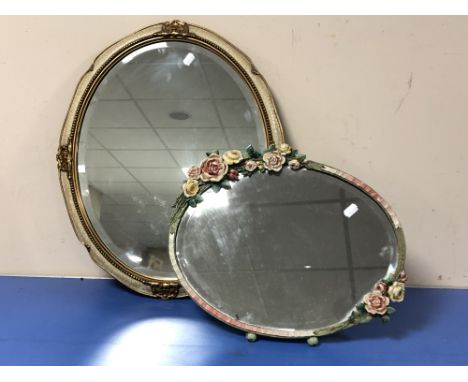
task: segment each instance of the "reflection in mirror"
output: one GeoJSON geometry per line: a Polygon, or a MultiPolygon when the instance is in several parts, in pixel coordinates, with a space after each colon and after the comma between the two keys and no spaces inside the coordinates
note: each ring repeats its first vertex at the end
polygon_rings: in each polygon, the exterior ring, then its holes
{"type": "Polygon", "coordinates": [[[85,114],[79,142],[78,163],[79,182],[85,208],[92,225],[105,245],[128,267],[150,277],[175,277],[167,253],[167,230],[173,202],[181,190],[180,185],[187,167],[205,158],[205,152],[232,147],[243,147],[252,142],[261,146],[264,142],[264,126],[253,95],[236,70],[220,57],[204,47],[181,41],[162,41],[139,49],[129,54],[110,70],[98,87],[85,114]]]}
{"type": "Polygon", "coordinates": [[[280,332],[273,335],[300,336],[300,332],[323,328],[343,321],[378,281],[396,271],[398,248],[394,227],[382,208],[364,192],[351,184],[328,174],[303,168],[295,171],[285,166],[280,176],[258,172],[231,183],[232,190],[221,189],[217,194],[212,187],[203,193],[203,201],[194,208],[189,207],[180,220],[174,243],[175,260],[185,286],[191,296],[203,300],[228,323],[238,322],[280,332]]]}

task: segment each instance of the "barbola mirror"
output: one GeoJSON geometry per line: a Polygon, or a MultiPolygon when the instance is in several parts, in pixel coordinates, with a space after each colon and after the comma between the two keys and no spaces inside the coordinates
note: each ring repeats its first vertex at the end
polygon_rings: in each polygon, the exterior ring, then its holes
{"type": "Polygon", "coordinates": [[[57,157],[61,186],[74,229],[96,263],[125,285],[136,291],[147,295],[164,298],[185,296],[169,261],[167,246],[167,235],[172,203],[180,192],[180,182],[190,164],[202,159],[208,149],[243,146],[252,141],[265,147],[283,141],[283,133],[272,96],[264,80],[247,56],[221,37],[201,27],[176,20],[151,26],[119,41],[100,54],[78,84],[62,130],[57,157]]]}
{"type": "Polygon", "coordinates": [[[379,317],[385,322],[396,309],[389,303],[403,301],[407,276],[404,271],[405,243],[401,224],[387,202],[370,187],[347,173],[329,166],[310,161],[283,142],[277,150],[274,145],[261,153],[249,145],[246,151],[230,150],[222,154],[212,153],[198,165],[191,168],[181,194],[177,200],[171,224],[169,245],[172,264],[183,286],[193,300],[211,315],[230,325],[246,332],[248,340],[255,340],[257,335],[293,338],[307,337],[309,345],[316,345],[319,337],[379,317]]]}

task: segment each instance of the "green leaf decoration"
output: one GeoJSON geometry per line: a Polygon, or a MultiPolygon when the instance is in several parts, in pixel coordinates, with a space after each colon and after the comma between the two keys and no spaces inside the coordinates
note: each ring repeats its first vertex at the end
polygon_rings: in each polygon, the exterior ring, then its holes
{"type": "Polygon", "coordinates": [[[381,319],[383,323],[388,323],[390,320],[390,316],[388,315],[385,315],[381,316],[381,319]]]}
{"type": "Polygon", "coordinates": [[[298,155],[298,150],[294,149],[294,151],[293,149],[290,155],[290,156],[294,158],[295,157],[298,155]]]}
{"type": "Polygon", "coordinates": [[[194,197],[194,201],[195,200],[197,204],[203,201],[203,197],[199,194],[198,194],[194,197]]]}
{"type": "Polygon", "coordinates": [[[261,156],[261,153],[254,149],[255,148],[251,145],[250,145],[246,147],[246,152],[249,158],[245,158],[247,159],[252,158],[257,158],[261,156]]]}
{"type": "Polygon", "coordinates": [[[187,200],[190,207],[191,207],[195,208],[197,205],[197,203],[194,198],[191,198],[187,200]]]}
{"type": "Polygon", "coordinates": [[[297,156],[296,154],[296,158],[299,162],[303,162],[306,158],[306,155],[302,154],[298,154],[297,156]]]}
{"type": "Polygon", "coordinates": [[[221,181],[220,186],[225,189],[231,189],[231,186],[229,180],[225,179],[221,181]]]}
{"type": "Polygon", "coordinates": [[[383,280],[384,283],[389,286],[394,283],[395,280],[394,276],[390,276],[383,280]]]}
{"type": "Polygon", "coordinates": [[[387,308],[387,314],[390,315],[396,312],[396,309],[394,307],[390,306],[387,308]]]}
{"type": "Polygon", "coordinates": [[[276,151],[276,146],[273,144],[261,151],[261,155],[262,157],[265,153],[274,151],[275,149],[276,151]]]}
{"type": "Polygon", "coordinates": [[[365,304],[362,302],[356,305],[356,309],[357,311],[362,313],[366,312],[365,308],[365,304]]]}
{"type": "Polygon", "coordinates": [[[212,188],[215,193],[218,193],[220,191],[221,187],[219,184],[214,184],[213,183],[212,188]]]}

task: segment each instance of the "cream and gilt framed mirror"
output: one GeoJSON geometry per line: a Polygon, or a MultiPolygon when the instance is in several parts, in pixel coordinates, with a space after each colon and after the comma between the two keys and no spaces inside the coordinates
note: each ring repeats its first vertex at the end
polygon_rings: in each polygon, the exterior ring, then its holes
{"type": "Polygon", "coordinates": [[[164,298],[185,296],[169,259],[167,234],[172,204],[181,190],[180,185],[190,164],[198,162],[204,158],[206,152],[218,148],[243,147],[248,143],[266,147],[283,142],[283,132],[272,95],[264,79],[246,55],[220,36],[202,27],[176,20],[150,26],[120,40],[102,52],[79,81],[65,120],[56,157],[61,185],[68,212],[76,234],[98,265],[126,286],[142,294],[164,298]]]}

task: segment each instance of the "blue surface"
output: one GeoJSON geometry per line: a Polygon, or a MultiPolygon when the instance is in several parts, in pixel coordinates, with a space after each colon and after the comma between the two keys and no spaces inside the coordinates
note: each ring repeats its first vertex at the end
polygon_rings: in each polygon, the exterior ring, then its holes
{"type": "Polygon", "coordinates": [[[408,289],[406,302],[394,305],[397,310],[390,323],[384,324],[377,320],[365,325],[361,325],[321,339],[319,347],[308,347],[303,340],[296,341],[262,338],[256,343],[247,343],[243,333],[222,324],[205,313],[189,299],[162,301],[138,295],[126,289],[113,280],[94,280],[14,277],[0,277],[0,365],[62,365],[139,364],[148,362],[152,365],[306,365],[468,365],[468,333],[466,329],[468,313],[468,290],[440,289],[408,289]]]}

